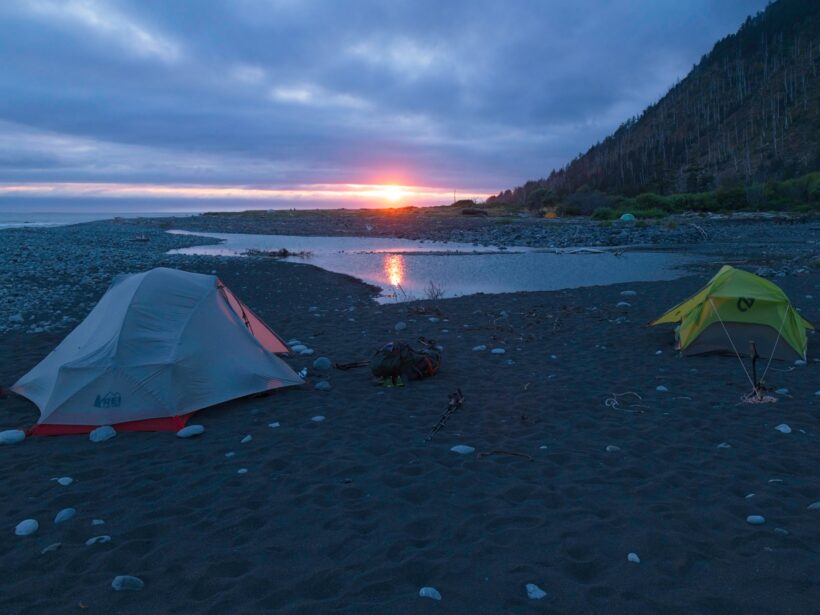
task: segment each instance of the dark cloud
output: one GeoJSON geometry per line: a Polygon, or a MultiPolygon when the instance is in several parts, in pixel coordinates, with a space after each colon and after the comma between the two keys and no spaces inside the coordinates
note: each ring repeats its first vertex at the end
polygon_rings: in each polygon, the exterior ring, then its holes
{"type": "Polygon", "coordinates": [[[8,0],[0,5],[0,163],[1,182],[52,181],[274,185],[378,181],[387,175],[422,185],[493,191],[548,173],[591,145],[663,93],[721,38],[766,4],[766,0],[692,0],[532,1],[470,0],[431,1],[205,0],[178,3],[158,0],[8,0]]]}

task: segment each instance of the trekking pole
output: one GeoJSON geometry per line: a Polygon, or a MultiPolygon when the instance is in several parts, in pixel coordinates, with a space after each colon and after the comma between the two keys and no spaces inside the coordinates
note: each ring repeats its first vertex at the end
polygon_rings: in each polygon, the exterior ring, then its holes
{"type": "Polygon", "coordinates": [[[756,365],[757,360],[759,357],[756,347],[755,341],[750,341],[750,354],[752,362],[752,376],[754,393],[758,400],[762,399],[762,388],[760,383],[757,378],[756,365]]]}
{"type": "Polygon", "coordinates": [[[430,441],[435,434],[442,429],[449,419],[463,404],[464,398],[460,388],[454,393],[450,394],[447,408],[437,423],[432,429],[425,441],[430,441]]]}

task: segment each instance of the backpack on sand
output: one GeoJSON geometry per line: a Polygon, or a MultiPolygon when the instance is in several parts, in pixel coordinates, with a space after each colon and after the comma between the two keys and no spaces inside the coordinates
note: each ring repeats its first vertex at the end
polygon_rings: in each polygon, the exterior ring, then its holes
{"type": "Polygon", "coordinates": [[[441,366],[441,352],[435,347],[434,343],[420,340],[425,346],[420,350],[413,349],[409,344],[399,341],[390,342],[375,352],[370,362],[372,372],[374,376],[384,379],[389,379],[394,383],[404,375],[412,380],[425,378],[435,375],[441,366]]]}

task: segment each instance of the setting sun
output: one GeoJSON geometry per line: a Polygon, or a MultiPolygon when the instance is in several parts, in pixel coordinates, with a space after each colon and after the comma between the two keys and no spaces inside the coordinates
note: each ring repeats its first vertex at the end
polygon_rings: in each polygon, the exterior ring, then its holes
{"type": "Polygon", "coordinates": [[[382,186],[380,191],[384,198],[388,201],[392,203],[398,202],[401,198],[407,194],[407,191],[404,187],[395,185],[386,185],[382,186]]]}

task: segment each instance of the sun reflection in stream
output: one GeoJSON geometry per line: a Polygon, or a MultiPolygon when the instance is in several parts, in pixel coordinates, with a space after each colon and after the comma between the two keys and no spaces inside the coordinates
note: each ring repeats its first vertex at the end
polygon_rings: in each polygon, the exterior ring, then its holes
{"type": "Polygon", "coordinates": [[[391,254],[385,256],[384,263],[384,271],[390,285],[395,288],[400,288],[405,276],[405,263],[403,255],[399,254],[391,254]]]}

